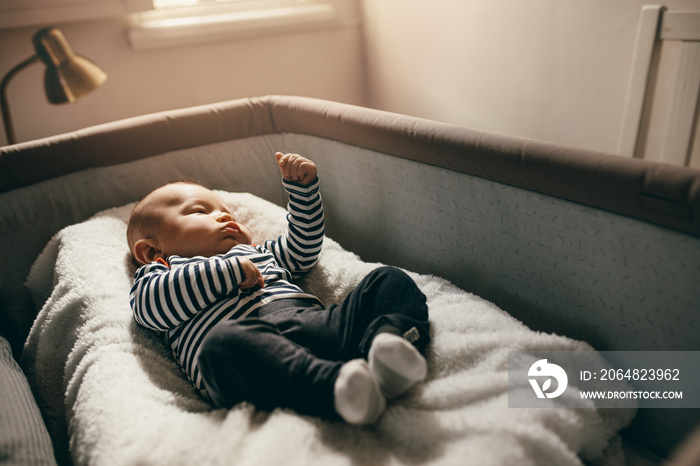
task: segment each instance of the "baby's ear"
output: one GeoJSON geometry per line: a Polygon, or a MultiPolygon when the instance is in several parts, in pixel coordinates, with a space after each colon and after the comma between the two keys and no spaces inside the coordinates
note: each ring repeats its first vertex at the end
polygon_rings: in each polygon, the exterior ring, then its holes
{"type": "Polygon", "coordinates": [[[137,241],[134,245],[133,255],[136,260],[142,265],[146,265],[154,261],[161,256],[161,251],[157,247],[154,242],[150,239],[142,239],[137,241]]]}

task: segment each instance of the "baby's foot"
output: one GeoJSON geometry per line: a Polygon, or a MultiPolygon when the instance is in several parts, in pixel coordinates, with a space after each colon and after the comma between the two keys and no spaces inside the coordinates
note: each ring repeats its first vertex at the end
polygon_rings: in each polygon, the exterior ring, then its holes
{"type": "Polygon", "coordinates": [[[378,384],[382,393],[386,399],[394,399],[409,389],[416,383],[423,380],[427,373],[427,364],[425,359],[415,347],[402,337],[389,333],[379,333],[373,338],[368,357],[370,370],[378,384]]]}
{"type": "Polygon", "coordinates": [[[385,398],[380,392],[370,370],[367,362],[363,359],[355,359],[344,364],[341,368],[334,386],[334,398],[335,408],[338,413],[346,422],[357,425],[374,424],[384,411],[386,405],[385,398]]]}

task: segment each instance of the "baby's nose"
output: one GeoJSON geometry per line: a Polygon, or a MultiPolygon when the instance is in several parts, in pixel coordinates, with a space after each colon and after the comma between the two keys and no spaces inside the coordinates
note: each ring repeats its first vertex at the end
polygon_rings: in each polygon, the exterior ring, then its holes
{"type": "Polygon", "coordinates": [[[233,218],[231,214],[225,212],[221,212],[217,217],[217,221],[223,223],[228,222],[233,220],[233,218]]]}

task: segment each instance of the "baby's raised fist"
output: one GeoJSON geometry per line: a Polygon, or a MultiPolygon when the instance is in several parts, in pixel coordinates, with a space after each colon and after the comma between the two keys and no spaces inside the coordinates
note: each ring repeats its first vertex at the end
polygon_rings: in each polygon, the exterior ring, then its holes
{"type": "Polygon", "coordinates": [[[313,182],[317,176],[317,167],[312,161],[300,155],[296,154],[277,152],[275,156],[282,176],[285,180],[294,182],[303,185],[307,185],[313,182]]]}

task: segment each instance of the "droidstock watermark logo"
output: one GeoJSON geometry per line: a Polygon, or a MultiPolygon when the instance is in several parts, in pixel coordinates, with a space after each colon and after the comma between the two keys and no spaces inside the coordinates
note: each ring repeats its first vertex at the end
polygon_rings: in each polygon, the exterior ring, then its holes
{"type": "Polygon", "coordinates": [[[593,407],[616,408],[700,408],[700,355],[700,351],[639,351],[617,352],[577,351],[511,351],[508,355],[508,406],[515,408],[588,408],[593,407]]]}
{"type": "Polygon", "coordinates": [[[538,398],[555,398],[561,395],[565,391],[568,384],[568,377],[565,371],[559,366],[555,364],[547,362],[547,359],[541,359],[532,364],[528,372],[528,376],[530,376],[529,381],[538,398]],[[556,388],[551,392],[548,391],[552,384],[552,380],[556,380],[556,388]],[[536,379],[545,377],[541,387],[536,379]]]}

